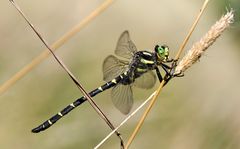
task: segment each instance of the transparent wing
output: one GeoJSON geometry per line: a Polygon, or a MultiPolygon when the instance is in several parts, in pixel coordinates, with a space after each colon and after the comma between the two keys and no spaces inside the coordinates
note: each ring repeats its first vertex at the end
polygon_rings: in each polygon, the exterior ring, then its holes
{"type": "Polygon", "coordinates": [[[133,98],[132,89],[130,85],[124,85],[119,83],[119,84],[112,89],[111,94],[113,103],[118,110],[124,114],[128,114],[130,111],[133,105],[133,98]]]}
{"type": "Polygon", "coordinates": [[[103,80],[108,82],[109,81],[110,81],[118,76],[128,70],[128,66],[129,62],[127,61],[121,60],[112,55],[108,55],[110,56],[106,57],[103,63],[103,80]]]}
{"type": "Polygon", "coordinates": [[[149,89],[153,87],[155,85],[156,79],[156,75],[152,72],[154,71],[149,71],[145,73],[138,78],[135,79],[134,84],[135,86],[141,88],[145,89],[149,89]]]}
{"type": "Polygon", "coordinates": [[[137,49],[133,42],[132,42],[130,38],[129,33],[128,31],[124,31],[121,35],[118,41],[117,46],[115,50],[115,54],[122,57],[129,59],[131,59],[133,56],[136,51],[137,53],[137,49]]]}

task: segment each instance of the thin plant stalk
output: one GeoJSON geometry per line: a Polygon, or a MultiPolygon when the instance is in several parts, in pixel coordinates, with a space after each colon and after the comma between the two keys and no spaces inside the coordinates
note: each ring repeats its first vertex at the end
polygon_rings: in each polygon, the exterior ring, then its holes
{"type": "Polygon", "coordinates": [[[182,53],[184,48],[185,48],[186,45],[189,40],[191,35],[196,27],[196,25],[197,25],[199,21],[201,16],[202,16],[202,14],[206,8],[209,2],[209,0],[205,0],[203,4],[202,8],[201,8],[199,13],[198,16],[197,16],[195,21],[190,29],[190,30],[182,44],[179,49],[177,54],[176,55],[174,59],[177,60],[178,60],[182,53]]]}
{"type": "Polygon", "coordinates": [[[191,48],[187,53],[181,60],[178,64],[175,70],[175,72],[176,74],[185,72],[191,66],[199,60],[203,53],[207,50],[209,46],[211,46],[222,33],[226,28],[230,26],[230,24],[234,22],[234,14],[232,9],[229,11],[217,21],[203,37],[197,42],[193,44],[191,48]]]}
{"type": "MultiPolygon", "coordinates": [[[[54,51],[58,49],[60,47],[87,25],[95,18],[98,16],[111,5],[114,1],[115,0],[106,0],[98,7],[82,20],[76,25],[67,32],[55,42],[50,46],[53,50],[54,51]]],[[[42,53],[38,56],[34,58],[31,62],[26,65],[14,75],[11,77],[0,86],[0,95],[4,93],[5,92],[19,80],[22,78],[33,69],[37,66],[50,55],[50,53],[48,49],[44,49],[42,53]]]]}
{"type": "Polygon", "coordinates": [[[159,88],[157,89],[156,93],[152,98],[152,99],[149,104],[149,105],[140,119],[136,127],[135,127],[134,131],[130,137],[126,145],[126,149],[128,149],[130,145],[136,136],[136,135],[139,131],[144,122],[144,121],[146,118],[148,114],[152,108],[154,104],[155,103],[157,98],[161,91],[165,83],[165,80],[163,80],[160,84],[159,88]]]}
{"type": "MultiPolygon", "coordinates": [[[[135,128],[126,145],[126,149],[128,149],[130,145],[139,131],[145,120],[148,114],[153,106],[163,87],[165,83],[165,80],[163,80],[160,84],[155,95],[147,108],[144,112],[144,113],[140,119],[140,120],[135,128]]],[[[209,1],[210,0],[205,0],[205,1],[202,6],[199,13],[190,30],[178,51],[178,52],[175,57],[175,60],[178,60],[184,48],[196,26],[205,9],[206,8],[209,1]]],[[[166,78],[166,75],[165,76],[166,78]]]]}
{"type": "MultiPolygon", "coordinates": [[[[83,94],[86,98],[90,104],[99,115],[108,125],[113,131],[115,128],[108,118],[106,116],[98,106],[93,100],[91,97],[82,86],[75,76],[72,73],[62,61],[53,51],[41,34],[39,33],[30,21],[25,15],[23,12],[14,0],[9,0],[29,25],[37,35],[39,38],[47,48],[53,56],[55,59],[64,70],[69,76],[75,84],[83,94]]],[[[118,136],[120,140],[120,144],[121,148],[124,148],[124,143],[121,136],[119,132],[116,131],[116,135],[118,136]]]]}

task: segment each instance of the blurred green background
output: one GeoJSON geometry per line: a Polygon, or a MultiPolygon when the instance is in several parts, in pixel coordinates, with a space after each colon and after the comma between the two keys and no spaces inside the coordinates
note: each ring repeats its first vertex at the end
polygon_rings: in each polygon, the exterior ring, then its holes
{"type": "MultiPolygon", "coordinates": [[[[226,12],[226,8],[234,7],[236,15],[236,22],[211,46],[198,63],[189,69],[183,78],[177,78],[171,81],[164,89],[157,102],[130,148],[139,149],[149,148],[174,149],[240,149],[240,81],[239,77],[240,71],[240,54],[239,50],[240,44],[240,29],[239,20],[240,2],[236,0],[212,0],[205,12],[191,38],[186,49],[190,48],[193,43],[199,40],[218,19],[226,12]]],[[[92,148],[102,140],[110,131],[109,127],[99,117],[90,105],[86,103],[72,112],[49,129],[39,134],[32,134],[30,130],[63,108],[81,95],[73,83],[51,56],[19,81],[6,92],[0,96],[0,149],[63,149],[92,148]]],[[[102,77],[102,62],[107,55],[112,54],[119,36],[126,29],[130,31],[131,38],[140,50],[147,49],[152,50],[156,44],[166,44],[171,48],[170,54],[173,58],[186,35],[202,4],[203,0],[197,0],[193,1],[185,0],[176,1],[158,0],[141,1],[137,0],[120,0],[114,2],[112,6],[99,16],[63,46],[56,52],[70,69],[79,79],[83,86],[89,91],[103,84],[102,77]]],[[[5,0],[0,2],[0,84],[2,84],[35,57],[39,55],[45,47],[9,2],[5,0]]],[[[104,1],[102,0],[79,0],[65,1],[51,0],[31,1],[17,1],[22,9],[37,27],[49,43],[53,42],[92,11],[104,1]]],[[[125,118],[111,103],[110,92],[109,90],[93,98],[99,105],[116,126],[125,118]]],[[[120,130],[126,140],[132,132],[143,111],[143,109],[120,130]]],[[[135,104],[134,109],[157,88],[158,82],[152,90],[134,89],[135,104]]],[[[119,142],[116,136],[113,136],[101,147],[105,149],[119,148],[119,142]]]]}

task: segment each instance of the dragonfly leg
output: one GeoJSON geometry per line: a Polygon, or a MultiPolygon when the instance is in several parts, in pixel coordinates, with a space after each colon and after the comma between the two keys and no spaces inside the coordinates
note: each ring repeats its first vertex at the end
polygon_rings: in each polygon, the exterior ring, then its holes
{"type": "Polygon", "coordinates": [[[162,64],[162,67],[163,69],[167,75],[171,75],[170,74],[172,67],[169,66],[165,64],[162,64]]]}
{"type": "Polygon", "coordinates": [[[177,65],[177,61],[179,60],[174,60],[171,67],[170,74],[168,74],[172,77],[183,77],[184,75],[185,74],[181,71],[177,73],[175,73],[175,69],[177,65]]]}
{"type": "Polygon", "coordinates": [[[177,73],[174,73],[173,76],[175,77],[183,77],[184,75],[185,74],[181,71],[177,73]]]}
{"type": "Polygon", "coordinates": [[[164,79],[165,81],[164,86],[167,84],[172,77],[170,75],[166,75],[164,79]]]}
{"type": "Polygon", "coordinates": [[[160,83],[161,82],[162,82],[163,79],[161,74],[157,66],[156,68],[156,72],[160,83]]]}
{"type": "MultiPolygon", "coordinates": [[[[162,67],[166,74],[164,80],[165,80],[165,84],[164,84],[165,86],[172,77],[171,74],[172,67],[162,63],[162,67]]],[[[163,80],[163,79],[160,72],[158,68],[156,68],[156,72],[160,82],[163,80]]]]}
{"type": "Polygon", "coordinates": [[[172,69],[172,66],[169,66],[163,63],[161,64],[162,66],[163,67],[167,69],[172,69]]]}
{"type": "Polygon", "coordinates": [[[174,61],[174,59],[167,59],[166,62],[169,63],[174,61]]]}
{"type": "Polygon", "coordinates": [[[162,67],[163,69],[166,73],[166,75],[164,79],[165,80],[165,84],[163,85],[166,85],[170,79],[172,79],[174,77],[182,77],[184,76],[183,72],[175,73],[175,69],[177,65],[177,60],[170,60],[172,61],[172,65],[171,66],[165,65],[167,64],[162,63],[162,67]]]}

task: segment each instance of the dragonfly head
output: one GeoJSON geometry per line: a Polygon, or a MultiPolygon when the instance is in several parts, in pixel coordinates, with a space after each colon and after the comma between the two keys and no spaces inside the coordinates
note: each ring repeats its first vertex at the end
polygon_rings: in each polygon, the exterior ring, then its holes
{"type": "Polygon", "coordinates": [[[155,51],[158,59],[159,61],[163,61],[166,62],[168,60],[169,56],[169,50],[168,46],[164,45],[158,46],[160,45],[156,45],[155,47],[155,51]]]}

